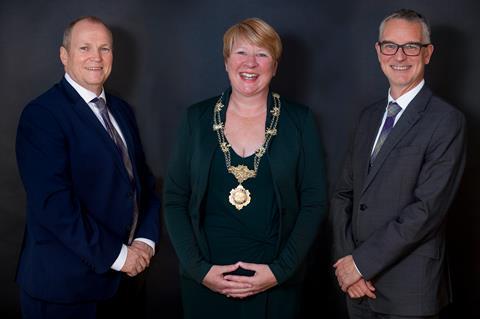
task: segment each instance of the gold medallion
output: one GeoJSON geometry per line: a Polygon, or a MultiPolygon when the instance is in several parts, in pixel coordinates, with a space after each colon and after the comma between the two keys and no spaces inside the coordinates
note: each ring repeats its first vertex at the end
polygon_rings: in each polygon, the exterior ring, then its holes
{"type": "Polygon", "coordinates": [[[241,209],[249,204],[251,200],[250,192],[246,189],[240,184],[235,188],[230,191],[229,201],[232,205],[236,207],[237,210],[241,210],[241,209]]]}

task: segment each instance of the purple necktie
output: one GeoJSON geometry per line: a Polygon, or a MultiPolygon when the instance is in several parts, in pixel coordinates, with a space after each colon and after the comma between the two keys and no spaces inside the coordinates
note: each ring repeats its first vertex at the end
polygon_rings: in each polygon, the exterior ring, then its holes
{"type": "Polygon", "coordinates": [[[136,194],[134,177],[132,164],[126,146],[120,136],[118,132],[113,125],[110,119],[108,109],[103,98],[94,98],[91,102],[95,104],[99,111],[104,122],[106,130],[114,142],[122,158],[124,165],[129,177],[133,190],[134,209],[133,214],[133,219],[129,235],[128,243],[130,244],[133,240],[133,238],[138,219],[139,214],[137,201],[136,194]]]}
{"type": "Polygon", "coordinates": [[[388,136],[392,128],[393,128],[396,115],[400,112],[402,108],[395,102],[391,101],[387,107],[387,116],[376,144],[370,158],[370,163],[373,163],[381,148],[388,136]]]}

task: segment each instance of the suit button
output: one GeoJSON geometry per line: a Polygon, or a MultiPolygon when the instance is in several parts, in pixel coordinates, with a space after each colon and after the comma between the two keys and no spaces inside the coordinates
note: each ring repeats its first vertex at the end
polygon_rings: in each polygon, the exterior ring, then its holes
{"type": "Polygon", "coordinates": [[[365,204],[360,204],[359,208],[360,208],[361,211],[364,211],[369,207],[365,204]]]}
{"type": "Polygon", "coordinates": [[[132,197],[133,199],[133,192],[128,192],[127,194],[127,198],[131,199],[132,197]]]}

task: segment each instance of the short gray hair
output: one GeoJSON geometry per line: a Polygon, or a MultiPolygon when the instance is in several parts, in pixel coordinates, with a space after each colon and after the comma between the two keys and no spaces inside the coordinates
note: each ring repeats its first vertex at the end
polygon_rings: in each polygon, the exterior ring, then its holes
{"type": "Polygon", "coordinates": [[[81,21],[86,20],[93,23],[97,23],[103,25],[108,31],[110,35],[110,37],[112,41],[112,46],[113,44],[113,37],[112,33],[110,29],[100,18],[93,16],[84,16],[76,19],[70,22],[68,26],[65,29],[63,35],[62,46],[66,49],[68,50],[70,45],[71,37],[71,33],[74,27],[77,23],[81,21]]]}
{"type": "Polygon", "coordinates": [[[424,38],[421,40],[426,42],[423,44],[431,43],[430,40],[431,29],[429,23],[424,16],[417,12],[413,10],[409,9],[401,9],[397,11],[384,18],[380,25],[379,30],[379,42],[383,33],[385,24],[388,21],[394,19],[400,19],[405,20],[411,22],[417,22],[421,24],[422,28],[422,37],[424,38]]]}

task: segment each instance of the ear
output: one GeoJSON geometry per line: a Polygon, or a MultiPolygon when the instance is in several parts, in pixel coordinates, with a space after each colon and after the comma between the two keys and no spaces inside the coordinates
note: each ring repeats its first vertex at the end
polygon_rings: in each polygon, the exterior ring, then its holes
{"type": "Polygon", "coordinates": [[[63,65],[66,66],[68,62],[68,52],[62,45],[60,48],[60,59],[63,65]]]}
{"type": "Polygon", "coordinates": [[[424,58],[423,56],[424,63],[425,65],[429,64],[431,58],[433,54],[434,48],[435,47],[431,44],[425,48],[424,58]]]}
{"type": "Polygon", "coordinates": [[[278,66],[278,61],[275,61],[274,64],[273,76],[275,76],[277,72],[278,66]]]}
{"type": "Polygon", "coordinates": [[[380,61],[381,54],[379,42],[376,42],[375,45],[375,49],[377,53],[378,60],[380,61]]]}

